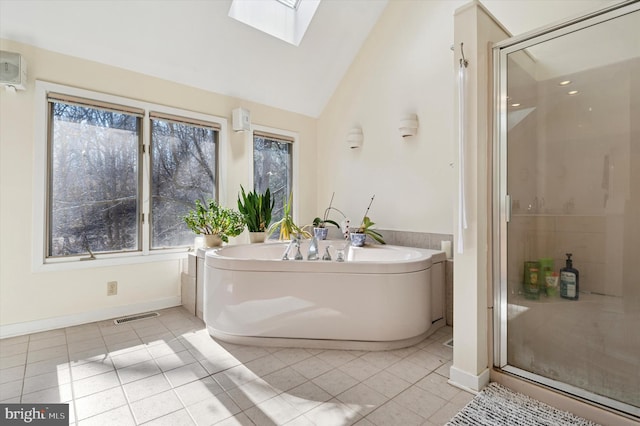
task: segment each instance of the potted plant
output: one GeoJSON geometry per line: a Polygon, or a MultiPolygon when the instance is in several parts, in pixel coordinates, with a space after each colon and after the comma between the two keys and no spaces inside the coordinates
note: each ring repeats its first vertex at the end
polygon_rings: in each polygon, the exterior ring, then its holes
{"type": "Polygon", "coordinates": [[[321,240],[325,240],[328,233],[328,229],[326,228],[326,224],[331,224],[335,226],[339,229],[340,227],[338,223],[332,220],[328,219],[329,214],[331,210],[336,210],[344,216],[337,208],[332,207],[332,203],[335,193],[335,191],[332,195],[329,206],[324,212],[323,218],[317,217],[313,220],[314,234],[317,239],[321,240]]]}
{"type": "Polygon", "coordinates": [[[269,236],[280,226],[279,239],[282,240],[290,240],[292,235],[294,236],[298,234],[306,238],[311,238],[310,233],[301,228],[294,223],[291,212],[292,208],[292,193],[290,193],[288,200],[283,203],[283,218],[276,222],[272,223],[267,232],[269,236]]]}
{"type": "Polygon", "coordinates": [[[359,226],[356,231],[350,233],[351,245],[355,247],[360,247],[364,245],[367,236],[369,236],[379,243],[382,244],[386,244],[381,234],[371,228],[375,223],[371,221],[367,215],[375,196],[374,194],[366,210],[362,220],[359,226]]]}
{"type": "Polygon", "coordinates": [[[241,193],[237,199],[238,209],[243,216],[247,225],[248,230],[250,234],[250,242],[264,242],[265,238],[265,233],[271,221],[271,216],[274,205],[274,200],[271,200],[270,190],[268,188],[264,194],[258,194],[252,190],[246,194],[244,189],[241,184],[241,193]]]}
{"type": "Polygon", "coordinates": [[[244,230],[245,226],[244,217],[239,212],[226,208],[220,206],[216,201],[211,199],[205,205],[199,200],[195,200],[195,208],[189,212],[184,218],[184,220],[189,229],[198,234],[204,234],[204,247],[215,247],[220,246],[222,242],[228,242],[228,238],[237,236],[244,230]]]}

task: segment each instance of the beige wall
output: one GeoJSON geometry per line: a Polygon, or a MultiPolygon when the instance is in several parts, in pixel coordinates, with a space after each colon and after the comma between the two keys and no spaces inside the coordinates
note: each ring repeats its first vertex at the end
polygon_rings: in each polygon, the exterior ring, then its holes
{"type": "MultiPolygon", "coordinates": [[[[176,260],[53,272],[32,272],[31,259],[34,149],[35,79],[42,80],[228,118],[233,108],[243,106],[251,111],[253,123],[299,133],[298,151],[301,173],[298,179],[299,191],[298,199],[300,219],[310,220],[315,213],[315,169],[316,119],[177,84],[105,65],[59,54],[3,39],[0,43],[0,49],[22,53],[28,64],[28,89],[14,94],[1,91],[0,97],[0,326],[4,326],[66,316],[115,312],[129,305],[179,302],[181,260],[176,260]],[[106,297],[106,281],[118,280],[118,296],[106,297]]],[[[227,176],[221,176],[221,184],[228,204],[234,204],[240,184],[247,186],[251,175],[250,148],[246,135],[229,131],[229,140],[221,140],[227,149],[227,176]]]]}
{"type": "Polygon", "coordinates": [[[455,173],[453,167],[453,104],[455,89],[451,67],[453,56],[450,48],[453,38],[453,12],[462,1],[391,1],[318,120],[318,207],[323,210],[335,190],[334,205],[356,222],[360,220],[372,195],[377,196],[369,214],[380,229],[452,234],[453,230],[453,204],[455,197],[455,173]],[[417,113],[419,124],[418,135],[403,139],[398,130],[401,118],[408,113],[417,113]],[[361,149],[348,149],[345,135],[355,126],[361,127],[365,135],[361,149]]]}

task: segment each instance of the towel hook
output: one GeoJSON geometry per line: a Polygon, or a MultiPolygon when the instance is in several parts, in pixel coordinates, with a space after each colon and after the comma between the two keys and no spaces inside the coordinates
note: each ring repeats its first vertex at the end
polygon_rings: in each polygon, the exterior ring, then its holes
{"type": "Polygon", "coordinates": [[[468,59],[467,61],[464,55],[463,44],[462,42],[460,43],[461,49],[461,55],[460,64],[461,68],[463,66],[466,68],[468,65],[468,59]]]}

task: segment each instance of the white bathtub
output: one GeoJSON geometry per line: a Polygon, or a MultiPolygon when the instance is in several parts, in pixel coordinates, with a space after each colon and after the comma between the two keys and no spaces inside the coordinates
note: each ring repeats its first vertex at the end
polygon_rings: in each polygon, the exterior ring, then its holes
{"type": "MultiPolygon", "coordinates": [[[[204,320],[212,336],[229,342],[294,347],[312,347],[373,350],[398,348],[413,344],[427,336],[444,324],[444,268],[445,254],[441,251],[386,245],[378,245],[347,249],[347,262],[281,260],[287,243],[265,243],[260,244],[229,246],[209,251],[206,256],[204,276],[204,320]]],[[[344,245],[344,241],[320,241],[320,256],[328,244],[336,247],[344,245]]],[[[303,241],[301,250],[306,260],[309,241],[303,241]]],[[[293,258],[296,250],[292,247],[289,257],[293,258]]],[[[335,259],[335,250],[330,249],[331,256],[335,259]]]]}

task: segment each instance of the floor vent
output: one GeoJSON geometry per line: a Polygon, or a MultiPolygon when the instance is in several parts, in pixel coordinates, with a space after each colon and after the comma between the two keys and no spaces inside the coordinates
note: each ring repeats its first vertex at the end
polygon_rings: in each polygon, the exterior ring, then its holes
{"type": "Polygon", "coordinates": [[[443,343],[444,345],[448,347],[453,348],[453,339],[451,339],[443,343]]]}
{"type": "Polygon", "coordinates": [[[156,317],[160,316],[158,312],[151,312],[149,313],[129,316],[116,319],[114,321],[115,324],[118,325],[129,322],[134,321],[156,317]]]}

